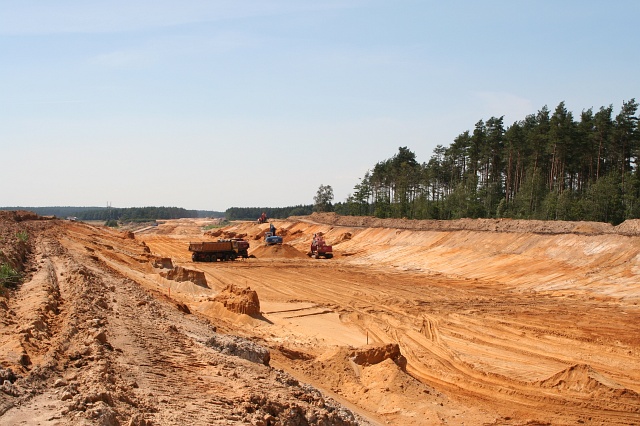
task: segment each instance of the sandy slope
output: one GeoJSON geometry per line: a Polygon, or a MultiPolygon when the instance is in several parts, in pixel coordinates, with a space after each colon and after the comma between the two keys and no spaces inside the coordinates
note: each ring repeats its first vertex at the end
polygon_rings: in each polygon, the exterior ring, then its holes
{"type": "Polygon", "coordinates": [[[151,421],[155,424],[222,423],[286,424],[284,412],[272,407],[296,407],[308,423],[313,419],[399,424],[640,424],[640,293],[637,224],[630,221],[618,227],[588,223],[505,221],[383,221],[372,218],[346,218],[330,214],[274,222],[286,244],[267,248],[261,241],[267,226],[243,221],[205,235],[198,220],[172,221],[129,235],[80,224],[52,223],[49,230],[39,231],[31,261],[32,278],[7,300],[6,311],[11,313],[0,337],[0,359],[20,377],[13,386],[20,387],[17,397],[0,392],[4,422],[38,414],[45,424],[91,421],[151,421]],[[250,240],[253,257],[243,262],[192,263],[187,242],[220,238],[240,236],[250,240]],[[212,325],[221,333],[242,336],[269,348],[271,368],[217,352],[203,343],[213,334],[212,325]],[[258,291],[261,314],[253,317],[231,313],[213,298],[230,284],[258,291]],[[170,258],[173,265],[205,273],[206,285],[166,280],[153,265],[156,257],[170,258]],[[313,233],[322,232],[337,254],[332,260],[305,257],[313,233]],[[281,369],[323,391],[322,402],[333,398],[364,417],[356,418],[317,400],[319,393],[294,386],[281,369]],[[383,344],[398,344],[402,358],[373,357],[370,351],[383,344]]]}
{"type": "MultiPolygon", "coordinates": [[[[2,297],[2,328],[0,332],[0,372],[3,382],[0,392],[0,424],[79,425],[91,424],[106,425],[127,424],[131,425],[288,424],[359,424],[363,421],[313,388],[299,383],[292,377],[243,355],[260,354],[260,347],[247,340],[230,340],[228,326],[189,313],[187,306],[180,302],[180,291],[175,291],[176,301],[168,295],[165,279],[151,265],[155,259],[144,245],[129,235],[83,224],[54,221],[39,226],[26,222],[15,224],[0,216],[0,229],[28,229],[31,248],[27,264],[27,280],[21,287],[2,297]],[[216,350],[208,343],[214,336],[219,343],[216,350]]],[[[185,282],[178,285],[191,298],[200,286],[185,282]]]]}

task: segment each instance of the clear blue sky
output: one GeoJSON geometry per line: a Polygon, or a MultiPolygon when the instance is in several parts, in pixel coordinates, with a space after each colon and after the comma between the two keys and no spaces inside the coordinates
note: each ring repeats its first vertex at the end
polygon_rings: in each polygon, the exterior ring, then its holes
{"type": "Polygon", "coordinates": [[[449,145],[458,134],[473,128],[477,120],[504,115],[507,126],[546,105],[552,110],[562,100],[577,119],[583,109],[612,105],[616,114],[625,99],[640,98],[639,1],[539,0],[466,1],[266,0],[143,0],[0,0],[0,206],[103,206],[126,207],[158,205],[214,210],[237,206],[285,206],[311,203],[320,184],[333,186],[336,201],[343,201],[368,168],[394,155],[400,146],[408,146],[422,163],[428,161],[436,145],[449,145]]]}

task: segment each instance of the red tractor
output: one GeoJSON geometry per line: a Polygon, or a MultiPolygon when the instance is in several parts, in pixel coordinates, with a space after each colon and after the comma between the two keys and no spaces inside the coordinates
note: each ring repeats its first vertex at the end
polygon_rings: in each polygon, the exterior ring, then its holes
{"type": "Polygon", "coordinates": [[[333,257],[332,246],[326,244],[324,238],[321,233],[315,234],[311,243],[311,247],[308,256],[318,259],[318,258],[323,257],[329,259],[333,257]]]}
{"type": "Polygon", "coordinates": [[[258,224],[262,224],[266,222],[267,221],[267,217],[266,213],[263,212],[259,218],[258,218],[257,222],[258,224]]]}

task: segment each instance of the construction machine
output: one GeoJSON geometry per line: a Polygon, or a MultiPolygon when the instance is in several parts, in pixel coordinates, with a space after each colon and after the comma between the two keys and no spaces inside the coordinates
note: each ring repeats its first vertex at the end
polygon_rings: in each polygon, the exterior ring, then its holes
{"type": "Polygon", "coordinates": [[[269,232],[265,232],[265,241],[266,245],[276,245],[276,244],[280,245],[283,243],[283,239],[281,236],[277,236],[276,233],[276,229],[273,223],[271,223],[269,232]]]}
{"type": "Polygon", "coordinates": [[[333,256],[332,247],[331,245],[327,245],[323,236],[321,233],[316,233],[313,238],[308,256],[318,259],[318,258],[323,257],[330,260],[333,256]]]}

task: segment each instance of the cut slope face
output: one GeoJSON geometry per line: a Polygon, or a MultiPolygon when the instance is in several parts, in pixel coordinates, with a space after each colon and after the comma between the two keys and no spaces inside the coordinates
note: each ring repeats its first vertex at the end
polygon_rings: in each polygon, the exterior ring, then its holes
{"type": "MultiPolygon", "coordinates": [[[[307,252],[314,233],[322,232],[338,257],[344,256],[349,263],[429,274],[435,274],[477,280],[487,280],[525,291],[579,293],[589,292],[599,295],[619,298],[640,299],[640,237],[632,235],[637,227],[634,221],[628,221],[615,228],[608,224],[585,222],[558,222],[499,220],[420,221],[392,220],[338,216],[333,214],[315,215],[309,217],[277,222],[277,227],[288,235],[286,243],[303,254],[307,252]],[[377,227],[365,227],[368,222],[377,227]],[[313,218],[329,223],[314,222],[313,218]],[[395,224],[402,228],[389,227],[395,224]]],[[[226,229],[230,232],[245,234],[250,238],[263,232],[261,225],[240,222],[226,229]]],[[[297,255],[287,248],[278,249],[258,246],[254,244],[256,257],[291,256],[297,255]]]]}
{"type": "Polygon", "coordinates": [[[179,282],[189,281],[199,286],[208,287],[205,274],[201,271],[192,270],[179,266],[166,271],[168,272],[161,271],[159,274],[169,280],[173,280],[179,282]]]}

